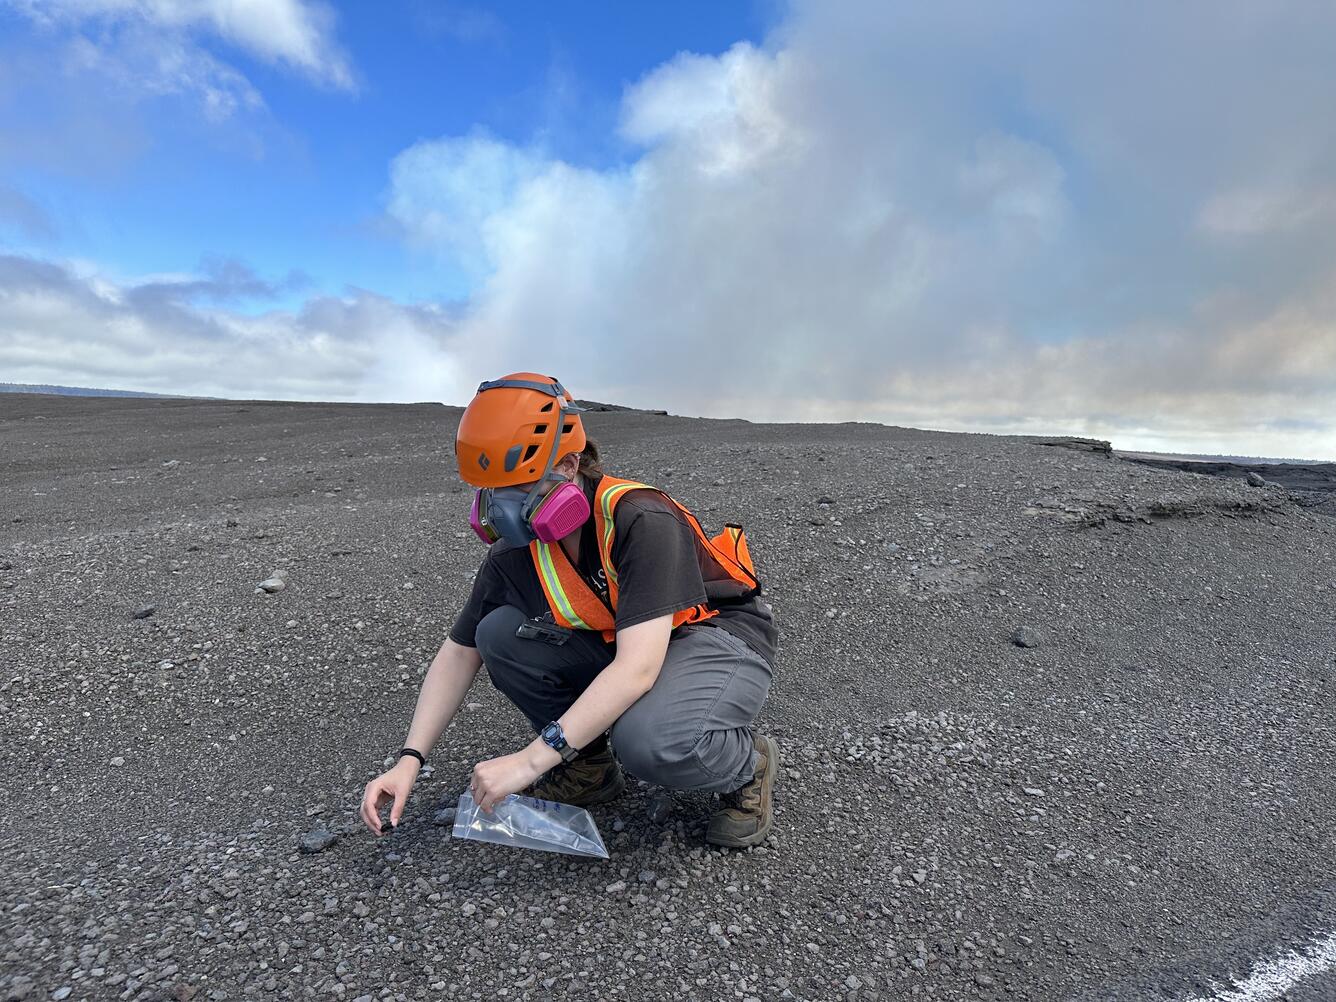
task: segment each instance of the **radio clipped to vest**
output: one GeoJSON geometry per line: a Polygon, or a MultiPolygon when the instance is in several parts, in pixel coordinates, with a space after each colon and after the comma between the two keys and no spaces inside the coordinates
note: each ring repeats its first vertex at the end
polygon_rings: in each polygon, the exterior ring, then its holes
{"type": "MultiPolygon", "coordinates": [[[[612,559],[615,507],[630,491],[656,489],[642,483],[605,476],[599,481],[593,507],[599,554],[608,586],[608,601],[602,600],[574,567],[561,546],[536,540],[528,546],[555,622],[574,629],[599,630],[607,642],[615,640],[615,614],[619,583],[612,559]]],[[[700,552],[710,559],[701,561],[702,578],[706,587],[707,602],[674,613],[672,624],[674,628],[685,623],[698,622],[717,616],[720,607],[744,603],[762,592],[742,526],[729,522],[719,534],[708,535],[694,514],[670,496],[660,491],[684,516],[697,537],[700,552]]]]}

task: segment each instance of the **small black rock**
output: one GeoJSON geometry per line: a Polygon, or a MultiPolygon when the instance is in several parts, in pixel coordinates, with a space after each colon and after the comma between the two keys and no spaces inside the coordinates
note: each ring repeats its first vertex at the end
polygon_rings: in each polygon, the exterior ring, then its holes
{"type": "Polygon", "coordinates": [[[668,794],[661,793],[650,797],[646,807],[646,813],[649,820],[655,824],[662,824],[672,815],[675,805],[674,799],[668,794]]]}
{"type": "Polygon", "coordinates": [[[336,842],[339,836],[335,833],[321,827],[306,833],[299,842],[299,848],[304,853],[312,854],[320,852],[328,848],[336,842]]]}
{"type": "Polygon", "coordinates": [[[1040,640],[1038,635],[1034,630],[1027,626],[1021,626],[1014,631],[1011,637],[1011,642],[1017,646],[1025,648],[1034,648],[1039,646],[1040,640]]]}

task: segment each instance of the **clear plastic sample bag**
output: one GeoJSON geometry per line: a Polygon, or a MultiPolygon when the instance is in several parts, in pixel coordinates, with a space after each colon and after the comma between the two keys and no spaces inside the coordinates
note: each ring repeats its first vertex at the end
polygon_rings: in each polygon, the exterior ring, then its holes
{"type": "Polygon", "coordinates": [[[512,794],[497,803],[490,814],[483,812],[473,799],[471,792],[465,791],[459,798],[452,836],[515,847],[607,859],[609,855],[592,817],[587,810],[566,804],[512,794]]]}

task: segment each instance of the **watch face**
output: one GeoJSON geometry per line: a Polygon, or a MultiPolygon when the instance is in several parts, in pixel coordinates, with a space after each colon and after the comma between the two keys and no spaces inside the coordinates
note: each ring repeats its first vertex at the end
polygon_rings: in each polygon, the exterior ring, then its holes
{"type": "Polygon", "coordinates": [[[556,743],[561,739],[561,728],[554,722],[545,726],[541,732],[541,736],[546,743],[555,747],[556,743]]]}

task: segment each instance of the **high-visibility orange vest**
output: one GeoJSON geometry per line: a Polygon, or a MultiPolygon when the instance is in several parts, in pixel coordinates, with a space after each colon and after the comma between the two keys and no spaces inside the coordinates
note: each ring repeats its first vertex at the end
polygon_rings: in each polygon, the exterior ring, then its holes
{"type": "MultiPolygon", "coordinates": [[[[608,602],[601,599],[575,568],[560,543],[530,542],[529,549],[555,622],[566,627],[601,631],[604,641],[615,640],[615,615],[618,593],[618,577],[611,558],[615,531],[613,513],[620,500],[635,489],[653,489],[649,485],[604,475],[596,488],[593,511],[600,558],[608,586],[608,602]]],[[[694,515],[680,503],[664,494],[686,517],[712,562],[702,561],[702,578],[706,586],[707,602],[673,613],[672,627],[716,617],[719,605],[744,602],[762,591],[741,525],[730,523],[716,536],[708,536],[694,515]]]]}

